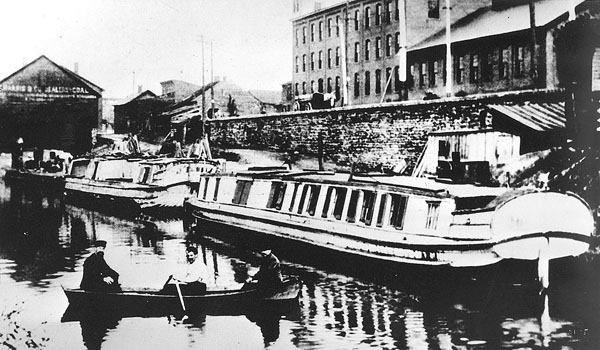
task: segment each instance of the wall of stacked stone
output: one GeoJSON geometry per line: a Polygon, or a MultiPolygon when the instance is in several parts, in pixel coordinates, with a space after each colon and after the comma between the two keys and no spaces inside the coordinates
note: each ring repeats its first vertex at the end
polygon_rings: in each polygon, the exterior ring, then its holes
{"type": "Polygon", "coordinates": [[[298,150],[301,154],[317,156],[321,147],[325,159],[335,162],[338,166],[348,166],[354,163],[361,163],[370,168],[389,168],[403,159],[409,164],[406,172],[410,172],[415,165],[427,141],[428,134],[433,131],[470,128],[475,129],[480,128],[480,119],[488,110],[487,104],[512,104],[531,100],[531,96],[521,94],[497,94],[475,98],[456,98],[440,100],[363,106],[297,112],[216,120],[211,121],[211,143],[222,148],[242,148],[275,150],[284,152],[298,150]]]}

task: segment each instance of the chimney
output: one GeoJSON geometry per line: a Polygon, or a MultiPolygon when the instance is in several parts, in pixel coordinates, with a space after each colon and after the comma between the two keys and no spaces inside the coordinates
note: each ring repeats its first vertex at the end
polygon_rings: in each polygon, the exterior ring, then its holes
{"type": "Polygon", "coordinates": [[[322,6],[321,2],[315,2],[314,5],[314,10],[315,12],[321,10],[322,6]]]}
{"type": "Polygon", "coordinates": [[[74,65],[74,73],[77,74],[78,74],[78,70],[79,66],[78,62],[75,62],[74,65]]]}
{"type": "Polygon", "coordinates": [[[141,93],[142,91],[142,85],[138,85],[138,93],[141,93]]]}
{"type": "Polygon", "coordinates": [[[26,58],[27,57],[23,57],[22,61],[22,65],[23,67],[26,66],[27,63],[26,58]]]}

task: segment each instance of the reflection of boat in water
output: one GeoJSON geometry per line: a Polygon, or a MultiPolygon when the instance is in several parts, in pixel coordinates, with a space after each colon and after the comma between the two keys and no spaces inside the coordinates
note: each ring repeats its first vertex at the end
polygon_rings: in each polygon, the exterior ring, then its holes
{"type": "Polygon", "coordinates": [[[554,258],[579,255],[587,250],[594,225],[591,210],[585,202],[574,194],[548,192],[531,189],[512,190],[507,188],[478,186],[471,184],[442,183],[431,179],[402,176],[383,176],[326,172],[292,171],[277,169],[256,169],[236,174],[201,176],[199,194],[186,201],[185,207],[195,220],[204,220],[246,229],[343,252],[387,261],[430,266],[474,267],[493,264],[507,258],[545,261],[554,258]]]}
{"type": "Polygon", "coordinates": [[[88,199],[92,198],[101,203],[106,203],[110,206],[124,207],[133,210],[140,210],[166,208],[180,208],[183,201],[198,185],[198,179],[200,174],[212,173],[220,171],[223,165],[221,161],[190,158],[154,158],[150,159],[111,157],[97,157],[77,159],[73,161],[70,174],[66,177],[65,190],[69,198],[75,199],[80,198],[88,199]]]}
{"type": "MultiPolygon", "coordinates": [[[[107,310],[115,310],[120,313],[143,314],[147,312],[160,314],[182,309],[181,301],[178,295],[162,294],[156,291],[132,290],[125,290],[121,292],[110,293],[86,291],[79,289],[73,289],[63,288],[71,306],[84,308],[92,306],[96,307],[100,305],[107,310]]],[[[281,285],[273,289],[261,290],[252,288],[237,290],[210,290],[201,295],[182,295],[183,300],[186,310],[208,310],[215,307],[220,308],[247,302],[261,302],[295,300],[299,297],[302,283],[294,277],[288,279],[281,285]]]]}

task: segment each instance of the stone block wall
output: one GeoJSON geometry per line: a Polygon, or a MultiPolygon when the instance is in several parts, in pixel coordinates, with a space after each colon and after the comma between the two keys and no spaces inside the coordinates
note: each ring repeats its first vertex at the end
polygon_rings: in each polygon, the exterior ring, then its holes
{"type": "MultiPolygon", "coordinates": [[[[286,113],[238,118],[227,118],[211,121],[211,143],[217,147],[234,148],[266,149],[283,151],[298,150],[301,154],[317,156],[321,144],[324,158],[334,162],[340,166],[348,166],[354,163],[363,163],[371,168],[391,167],[402,159],[406,160],[408,164],[407,172],[412,171],[426,143],[428,134],[433,131],[471,128],[476,129],[480,127],[481,116],[486,114],[488,104],[501,103],[511,104],[541,98],[537,93],[507,93],[465,98],[455,98],[432,101],[421,101],[403,102],[381,105],[372,105],[286,113]]],[[[542,99],[557,99],[556,95],[543,94],[542,99]]]]}

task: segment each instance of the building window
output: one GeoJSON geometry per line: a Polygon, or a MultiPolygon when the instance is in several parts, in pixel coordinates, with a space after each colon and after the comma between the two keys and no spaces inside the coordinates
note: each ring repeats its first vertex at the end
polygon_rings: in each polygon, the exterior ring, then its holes
{"type": "Polygon", "coordinates": [[[311,42],[314,42],[315,40],[315,27],[314,22],[312,25],[311,23],[310,30],[311,42]]]}
{"type": "Polygon", "coordinates": [[[336,16],[336,36],[339,37],[340,33],[340,16],[338,16],[340,15],[336,16]]]}
{"type": "Polygon", "coordinates": [[[375,92],[376,94],[380,94],[381,92],[381,69],[380,71],[379,69],[375,71],[375,92]]]}
{"type": "Polygon", "coordinates": [[[315,54],[313,51],[310,56],[310,65],[311,71],[314,71],[315,67],[315,54]]]}
{"type": "Polygon", "coordinates": [[[382,10],[382,6],[381,4],[377,4],[376,6],[375,21],[375,25],[379,25],[381,24],[382,10]]]}
{"type": "Polygon", "coordinates": [[[332,33],[332,20],[333,19],[329,18],[327,23],[329,24],[327,24],[328,30],[328,37],[331,37],[332,33]]]}
{"type": "Polygon", "coordinates": [[[440,202],[436,202],[431,201],[427,202],[428,206],[427,218],[426,219],[425,228],[430,229],[436,229],[439,216],[439,214],[440,202]]]}
{"type": "Polygon", "coordinates": [[[307,58],[306,54],[302,56],[302,71],[305,72],[306,72],[306,64],[307,58]]]}
{"type": "Polygon", "coordinates": [[[358,10],[355,11],[354,23],[354,27],[357,32],[360,28],[360,11],[358,10]]]}
{"type": "Polygon", "coordinates": [[[322,69],[323,57],[323,52],[321,51],[319,51],[318,56],[318,69],[322,69]]]}
{"type": "Polygon", "coordinates": [[[525,70],[524,50],[524,46],[516,46],[514,52],[514,73],[515,77],[523,77],[525,70]]]}
{"type": "Polygon", "coordinates": [[[303,27],[302,30],[302,43],[305,44],[306,42],[306,27],[303,27]]]}
{"type": "Polygon", "coordinates": [[[367,71],[365,73],[365,83],[364,81],[365,87],[364,85],[365,90],[365,94],[366,96],[370,95],[370,73],[371,72],[367,71]]]}
{"type": "Polygon", "coordinates": [[[354,78],[354,96],[357,97],[360,95],[360,80],[359,73],[355,73],[354,78]]]}
{"type": "Polygon", "coordinates": [[[370,59],[370,50],[371,42],[370,40],[366,40],[365,45],[365,55],[364,60],[367,61],[370,59]]]}
{"type": "Polygon", "coordinates": [[[454,59],[455,81],[458,85],[463,83],[464,69],[464,61],[462,56],[455,56],[454,59]]]}
{"type": "Polygon", "coordinates": [[[392,5],[391,1],[388,1],[387,3],[386,1],[385,19],[385,23],[389,24],[390,23],[391,23],[392,5]]]}
{"type": "Polygon", "coordinates": [[[318,92],[323,93],[324,89],[324,81],[321,77],[318,81],[318,92]]]}
{"type": "Polygon", "coordinates": [[[323,22],[321,21],[319,21],[318,27],[319,33],[318,31],[319,37],[319,41],[322,41],[323,35],[323,22]]]}
{"type": "Polygon", "coordinates": [[[336,66],[339,66],[340,64],[340,47],[337,47],[336,50],[336,56],[335,58],[336,66]]]}
{"type": "Polygon", "coordinates": [[[391,93],[391,80],[392,68],[388,67],[387,69],[386,67],[386,86],[385,90],[387,94],[391,93]]]}
{"type": "Polygon", "coordinates": [[[298,47],[299,45],[299,29],[296,29],[295,32],[295,46],[298,47]]]}
{"type": "Polygon", "coordinates": [[[338,76],[336,76],[335,81],[335,90],[336,100],[338,100],[341,98],[341,94],[340,77],[338,76]]]}
{"type": "Polygon", "coordinates": [[[399,20],[399,9],[400,3],[399,5],[399,0],[395,0],[395,19],[398,20],[399,20]]]}
{"type": "Polygon", "coordinates": [[[424,62],[420,64],[419,68],[419,86],[422,88],[426,87],[427,81],[427,75],[428,71],[427,64],[428,63],[424,62]]]}
{"type": "Polygon", "coordinates": [[[388,56],[388,57],[392,55],[392,49],[393,39],[391,35],[387,35],[386,38],[386,56],[388,56]]]}
{"type": "Polygon", "coordinates": [[[483,53],[482,54],[481,69],[482,77],[482,81],[487,82],[491,82],[493,77],[493,52],[485,52],[483,53]]]}
{"type": "Polygon", "coordinates": [[[439,74],[439,61],[433,61],[433,63],[431,66],[430,77],[429,86],[432,87],[437,85],[437,81],[439,74]]]}
{"type": "Polygon", "coordinates": [[[299,71],[299,58],[297,55],[295,58],[295,72],[298,73],[299,71]]]}
{"type": "Polygon", "coordinates": [[[470,61],[470,72],[469,70],[470,82],[472,84],[477,84],[479,81],[479,74],[480,76],[479,67],[479,55],[475,54],[471,54],[470,61]]]}
{"type": "Polygon", "coordinates": [[[328,49],[327,58],[327,68],[329,68],[329,70],[332,66],[332,49],[328,49]]]}
{"type": "Polygon", "coordinates": [[[299,83],[295,83],[295,95],[298,96],[299,94],[299,83]]]}
{"type": "Polygon", "coordinates": [[[310,83],[310,93],[314,93],[315,91],[315,82],[313,79],[310,83]]]}
{"type": "Polygon", "coordinates": [[[395,52],[397,53],[399,51],[400,47],[400,34],[401,33],[397,32],[395,34],[395,52]]]}
{"type": "Polygon", "coordinates": [[[508,70],[509,64],[509,50],[510,49],[506,48],[500,50],[499,65],[499,78],[502,79],[507,79],[509,74],[508,70]]]}
{"type": "Polygon", "coordinates": [[[308,83],[304,82],[302,84],[302,94],[306,94],[307,92],[307,84],[308,83]]]}
{"type": "Polygon", "coordinates": [[[330,78],[327,78],[327,93],[331,93],[332,91],[332,78],[328,77],[330,78]]]}
{"type": "Polygon", "coordinates": [[[400,81],[399,70],[399,66],[395,66],[394,69],[394,90],[396,91],[400,91],[400,81]]]}
{"type": "Polygon", "coordinates": [[[365,18],[364,21],[364,25],[365,29],[369,29],[370,27],[370,8],[366,6],[364,14],[365,18]]]}
{"type": "Polygon", "coordinates": [[[355,46],[354,55],[354,62],[359,62],[359,58],[360,46],[359,42],[356,42],[354,46],[355,46]]]}

